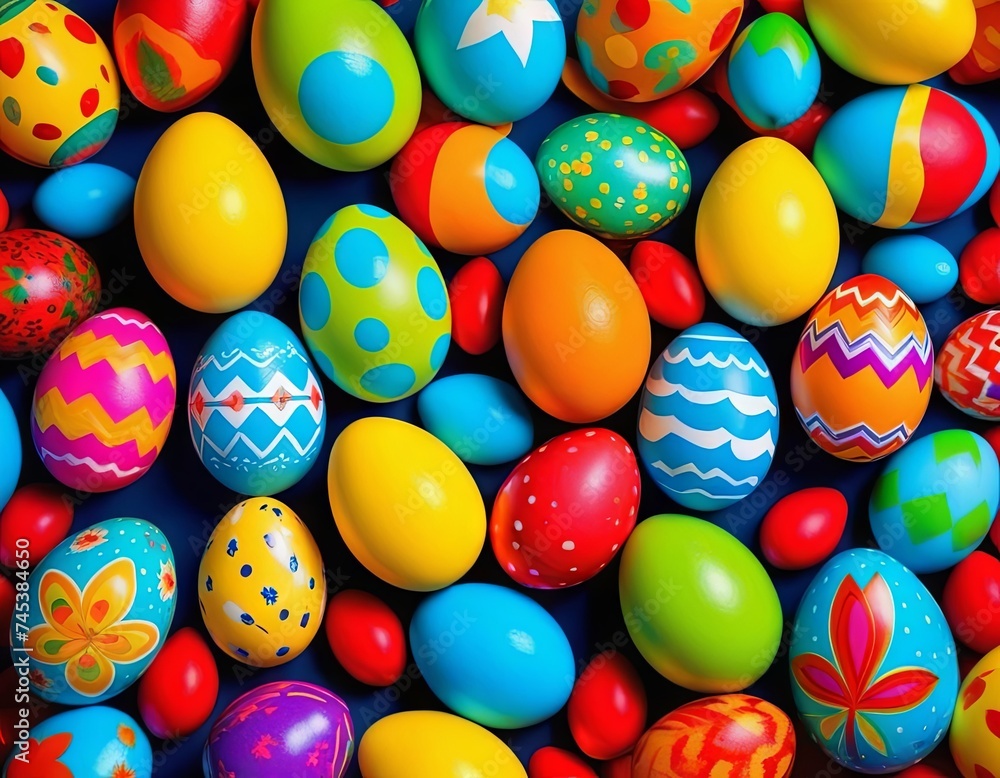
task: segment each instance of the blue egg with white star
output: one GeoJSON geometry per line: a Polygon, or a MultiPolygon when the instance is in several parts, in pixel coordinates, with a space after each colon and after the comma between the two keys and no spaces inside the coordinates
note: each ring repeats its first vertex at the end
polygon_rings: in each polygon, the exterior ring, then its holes
{"type": "Polygon", "coordinates": [[[299,294],[300,321],[305,342],[318,368],[342,390],[370,402],[388,402],[411,396],[429,383],[443,365],[451,343],[451,310],[446,286],[439,268],[427,247],[405,223],[377,206],[362,204],[344,207],[327,219],[311,243],[304,263],[299,294]]]}
{"type": "Polygon", "coordinates": [[[773,378],[760,353],[743,337],[723,324],[699,323],[679,334],[653,363],[643,391],[638,424],[638,455],[656,484],[679,505],[695,511],[721,510],[750,495],[766,475],[774,456],[779,422],[777,395],[773,378]]]}
{"type": "Polygon", "coordinates": [[[565,29],[553,0],[424,0],[417,17],[415,31],[415,47],[421,70],[435,93],[445,105],[458,114],[477,122],[494,126],[521,119],[533,113],[545,103],[558,85],[566,56],[565,29]]]}

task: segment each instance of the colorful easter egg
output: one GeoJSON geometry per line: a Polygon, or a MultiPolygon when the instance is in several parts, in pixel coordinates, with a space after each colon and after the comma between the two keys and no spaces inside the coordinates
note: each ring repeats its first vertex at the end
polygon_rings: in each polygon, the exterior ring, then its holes
{"type": "Polygon", "coordinates": [[[694,263],[679,251],[669,245],[651,240],[637,242],[631,253],[629,260],[629,270],[641,293],[651,317],[660,324],[675,329],[684,329],[698,323],[704,315],[705,301],[705,292],[694,263]]]}
{"type": "Polygon", "coordinates": [[[392,157],[411,136],[420,112],[421,95],[420,76],[410,46],[390,16],[376,4],[360,0],[346,0],[334,6],[322,0],[268,0],[254,15],[251,43],[252,63],[258,93],[273,123],[294,148],[317,163],[333,169],[353,172],[371,169],[392,157]]]}
{"type": "Polygon", "coordinates": [[[665,226],[682,212],[690,198],[691,176],[686,159],[674,142],[644,122],[615,114],[598,113],[580,117],[560,125],[547,136],[539,148],[535,164],[542,185],[550,198],[566,216],[579,226],[602,237],[622,239],[644,237],[665,226]]]}
{"type": "Polygon", "coordinates": [[[923,235],[897,235],[880,240],[869,249],[862,261],[862,272],[883,276],[893,282],[916,303],[923,304],[939,299],[950,292],[959,276],[958,264],[950,251],[939,243],[923,235]]]}
{"type": "Polygon", "coordinates": [[[786,323],[806,313],[825,292],[836,267],[840,242],[840,230],[835,206],[824,181],[806,157],[789,143],[776,138],[756,138],[735,149],[715,171],[699,207],[695,237],[698,268],[709,292],[727,313],[744,323],[766,327],[786,323]]]}
{"type": "MultiPolygon", "coordinates": [[[[53,485],[36,483],[22,486],[7,501],[4,491],[0,490],[0,564],[11,569],[19,567],[18,560],[27,560],[21,564],[30,566],[39,562],[64,539],[70,530],[74,513],[73,500],[53,485]]],[[[0,434],[5,452],[9,450],[10,442],[0,434]]]]}
{"type": "Polygon", "coordinates": [[[788,570],[801,570],[820,563],[833,553],[844,533],[848,516],[848,504],[843,494],[836,489],[827,487],[812,487],[795,492],[780,499],[769,509],[760,526],[760,541],[763,554],[771,564],[778,568],[788,570]]]}
{"type": "Polygon", "coordinates": [[[335,522],[348,548],[369,571],[393,585],[414,591],[433,591],[453,584],[469,570],[480,554],[486,533],[486,511],[477,484],[461,460],[441,441],[419,428],[397,419],[369,416],[352,423],[336,438],[329,460],[328,481],[330,504],[335,522]]]}
{"type": "Polygon", "coordinates": [[[244,311],[225,320],[205,343],[193,368],[188,396],[188,421],[195,450],[208,471],[220,482],[237,493],[255,496],[272,495],[286,490],[302,479],[318,459],[326,427],[326,406],[323,390],[306,350],[292,330],[276,318],[257,311],[244,311]]]}
{"type": "Polygon", "coordinates": [[[406,668],[407,646],[404,631],[399,618],[389,606],[373,595],[361,590],[347,590],[332,596],[325,618],[325,632],[335,657],[349,674],[360,682],[373,686],[388,686],[398,681],[406,668]]]}
{"type": "Polygon", "coordinates": [[[0,390],[0,441],[4,448],[6,461],[0,471],[0,509],[7,504],[14,492],[19,478],[22,462],[22,454],[19,427],[15,414],[2,390],[0,390]]]}
{"type": "Polygon", "coordinates": [[[410,643],[416,663],[425,681],[438,698],[458,714],[482,725],[496,728],[513,729],[533,725],[551,717],[565,705],[570,695],[575,670],[572,650],[562,628],[544,608],[526,596],[511,589],[490,584],[471,583],[453,586],[427,597],[417,608],[409,627],[410,643]],[[490,667],[490,673],[482,673],[484,667],[490,667]]]}
{"type": "Polygon", "coordinates": [[[468,262],[457,271],[448,285],[448,293],[452,314],[452,338],[461,349],[472,355],[484,354],[495,346],[501,338],[502,316],[506,285],[495,265],[487,257],[478,257],[468,262]]]}
{"type": "Polygon", "coordinates": [[[71,330],[95,311],[101,296],[101,282],[97,267],[87,252],[71,240],[49,231],[18,229],[0,234],[0,357],[6,359],[19,359],[35,354],[47,355],[71,330]]]}
{"type": "Polygon", "coordinates": [[[620,603],[628,632],[640,653],[654,669],[669,680],[690,690],[713,693],[740,690],[752,684],[769,668],[778,650],[783,628],[780,603],[775,588],[763,566],[746,547],[726,531],[704,520],[681,515],[659,515],[642,521],[632,533],[622,554],[619,581],[620,603]]]}
{"type": "Polygon", "coordinates": [[[720,510],[748,496],[764,478],[773,460],[779,423],[776,389],[770,371],[758,351],[736,331],[716,323],[698,323],[675,338],[654,363],[647,378],[640,405],[637,446],[640,459],[658,486],[678,504],[699,511],[720,510]]]}
{"type": "Polygon", "coordinates": [[[232,775],[255,775],[260,769],[261,760],[266,759],[267,770],[276,775],[296,776],[302,778],[343,778],[355,750],[354,729],[349,709],[342,699],[325,688],[301,681],[274,681],[254,688],[231,703],[212,726],[203,754],[204,778],[227,778],[232,775]]]}
{"type": "Polygon", "coordinates": [[[522,459],[501,486],[493,506],[490,524],[490,536],[496,558],[505,572],[521,585],[545,589],[567,587],[588,580],[609,564],[634,528],[640,499],[640,477],[634,453],[624,438],[606,428],[575,429],[551,439],[522,459]]]}
{"type": "Polygon", "coordinates": [[[1000,302],[1000,228],[989,228],[975,236],[965,247],[960,256],[958,274],[962,290],[966,295],[977,302],[987,305],[995,305],[1000,302]]]}
{"type": "Polygon", "coordinates": [[[836,64],[858,77],[880,84],[911,84],[929,79],[951,68],[968,53],[973,43],[976,26],[976,14],[973,0],[913,0],[902,6],[894,0],[882,0],[846,5],[840,0],[805,0],[804,5],[809,25],[819,44],[836,64]]]}
{"type": "Polygon", "coordinates": [[[920,84],[877,90],[858,97],[840,108],[824,125],[817,138],[813,159],[840,210],[861,222],[892,229],[921,227],[941,221],[964,211],[984,196],[1000,171],[1000,148],[995,131],[976,108],[947,92],[920,84]]]}
{"type": "Polygon", "coordinates": [[[975,0],[976,12],[976,30],[971,48],[960,61],[949,70],[949,76],[957,83],[967,85],[983,83],[994,80],[1000,76],[1000,47],[994,33],[1000,25],[1000,2],[996,0],[975,0]]]}
{"type": "Polygon", "coordinates": [[[159,285],[178,302],[201,312],[224,313],[244,307],[265,291],[277,275],[286,246],[287,222],[282,192],[268,162],[252,140],[230,120],[214,113],[193,113],[178,120],[159,138],[143,165],[135,193],[134,212],[136,238],[146,266],[159,285]]]}
{"type": "Polygon", "coordinates": [[[451,311],[445,285],[436,261],[419,238],[401,221],[375,205],[352,205],[340,209],[325,222],[312,241],[303,266],[299,297],[300,318],[304,339],[322,372],[344,391],[370,402],[388,402],[412,395],[430,382],[443,364],[450,345],[451,311]]]}
{"type": "Polygon", "coordinates": [[[594,656],[582,672],[574,685],[567,707],[568,723],[574,740],[583,753],[595,759],[608,760],[629,752],[635,745],[646,727],[647,701],[646,692],[638,673],[624,655],[613,650],[594,656]]]}
{"type": "Polygon", "coordinates": [[[168,638],[139,683],[138,704],[144,724],[156,737],[166,740],[190,736],[210,718],[218,697],[219,677],[215,660],[209,647],[199,633],[191,627],[184,627],[168,638]]]}
{"type": "MultiPolygon", "coordinates": [[[[424,242],[455,253],[473,255],[495,252],[509,245],[523,233],[535,218],[540,198],[538,180],[530,160],[514,142],[489,127],[459,122],[431,125],[413,136],[394,159],[389,177],[390,188],[401,218],[424,242]]],[[[549,0],[536,0],[546,5],[549,0]]]]}
{"type": "Polygon", "coordinates": [[[505,351],[514,376],[524,393],[542,410],[561,420],[579,424],[601,420],[618,410],[634,396],[641,385],[648,363],[651,339],[649,318],[638,288],[619,259],[596,239],[577,231],[559,230],[544,234],[528,248],[514,270],[504,304],[502,328],[505,351]]]}
{"type": "Polygon", "coordinates": [[[117,72],[110,52],[90,25],[63,5],[45,0],[10,0],[0,10],[0,53],[4,62],[0,69],[0,148],[15,158],[36,166],[57,168],[81,162],[99,151],[108,141],[117,123],[120,93],[117,72]]]}
{"type": "Polygon", "coordinates": [[[869,515],[873,534],[880,548],[918,574],[936,572],[953,566],[974,551],[985,537],[1000,507],[1000,466],[993,450],[985,440],[975,433],[960,428],[935,432],[913,442],[890,458],[875,484],[869,503],[869,515]]]}
{"type": "Polygon", "coordinates": [[[43,222],[62,235],[77,239],[90,238],[107,232],[131,214],[136,181],[129,175],[115,168],[95,163],[83,163],[53,173],[36,188],[32,203],[34,211],[43,222]]]}
{"type": "Polygon", "coordinates": [[[113,39],[116,57],[126,86],[141,103],[158,111],[177,111],[195,104],[218,86],[231,70],[242,45],[248,19],[247,4],[225,0],[183,0],[165,5],[154,0],[119,0],[115,11],[113,39]]]}
{"type": "Polygon", "coordinates": [[[941,605],[952,632],[958,640],[978,654],[985,654],[1000,646],[1000,560],[985,552],[976,550],[956,565],[947,580],[941,600],[941,605]]]}
{"type": "Polygon", "coordinates": [[[161,331],[144,314],[129,308],[114,308],[92,316],[73,330],[46,362],[35,387],[30,429],[37,453],[50,473],[69,488],[91,492],[104,492],[130,485],[150,469],[166,442],[176,402],[176,372],[169,346],[161,331]]]}
{"type": "Polygon", "coordinates": [[[951,720],[958,688],[958,667],[953,639],[938,604],[912,572],[887,554],[869,548],[843,551],[821,567],[797,609],[790,647],[792,689],[795,705],[808,732],[830,758],[850,769],[870,773],[892,772],[910,766],[928,754],[942,741],[951,720]]]}
{"type": "Polygon", "coordinates": [[[972,417],[991,421],[1000,419],[1000,310],[989,310],[975,315],[958,325],[948,336],[935,363],[934,374],[935,382],[943,395],[952,405],[972,417]]]}
{"type": "Polygon", "coordinates": [[[52,703],[72,705],[92,705],[114,697],[139,679],[162,646],[171,625],[176,602],[177,579],[173,552],[165,535],[154,525],[141,519],[120,518],[103,521],[65,539],[36,566],[29,579],[31,596],[26,619],[16,618],[11,626],[11,642],[29,652],[31,694],[52,703]]]}
{"type": "Polygon", "coordinates": [[[596,773],[579,757],[563,749],[550,746],[546,746],[534,752],[529,760],[528,769],[528,778],[597,778],[596,773]]]}
{"type": "Polygon", "coordinates": [[[728,65],[728,80],[732,95],[742,114],[759,126],[771,129],[787,126],[805,114],[813,103],[819,91],[821,72],[818,54],[811,38],[799,22],[784,13],[768,13],[751,22],[737,37],[731,50],[728,65]]]}
{"type": "Polygon", "coordinates": [[[669,0],[627,0],[623,2],[595,2],[584,2],[577,20],[576,39],[580,61],[588,77],[599,90],[618,99],[637,102],[647,102],[668,96],[685,88],[702,76],[722,53],[733,37],[743,12],[744,0],[698,0],[694,3],[669,0]]]}
{"type": "Polygon", "coordinates": [[[954,760],[964,778],[987,778],[991,775],[1000,774],[1000,704],[1000,648],[996,648],[979,660],[963,681],[950,733],[949,745],[954,760]]]}
{"type": "Polygon", "coordinates": [[[726,764],[729,775],[747,778],[785,778],[791,774],[796,748],[795,729],[787,714],[770,702],[746,694],[726,694],[699,699],[681,706],[656,722],[640,739],[632,757],[632,778],[658,778],[663,775],[678,778],[695,778],[710,774],[716,765],[726,764]]]}
{"type": "Polygon", "coordinates": [[[930,397],[934,348],[925,321],[913,301],[892,282],[877,275],[859,275],[837,286],[820,301],[807,321],[794,355],[791,376],[792,398],[799,421],[815,443],[830,454],[849,461],[866,462],[882,458],[904,445],[924,416],[930,397]]]}
{"type": "Polygon", "coordinates": [[[291,661],[305,650],[319,629],[326,604],[327,586],[321,553],[307,526],[287,505],[269,497],[254,497],[237,504],[220,520],[206,546],[198,571],[198,598],[206,628],[218,647],[230,657],[255,667],[273,667],[291,661]]]}
{"type": "Polygon", "coordinates": [[[502,7],[476,0],[424,0],[417,17],[415,32],[415,43],[421,69],[437,96],[454,112],[481,124],[496,125],[521,119],[533,113],[545,103],[558,85],[566,53],[565,30],[555,3],[550,0],[521,0],[502,7]]]}

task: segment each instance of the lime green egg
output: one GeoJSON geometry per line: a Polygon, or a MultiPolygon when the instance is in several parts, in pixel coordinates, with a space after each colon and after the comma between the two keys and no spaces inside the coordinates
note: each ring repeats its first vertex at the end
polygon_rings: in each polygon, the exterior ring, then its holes
{"type": "Polygon", "coordinates": [[[438,266],[425,245],[401,220],[372,205],[352,205],[335,212],[316,234],[305,259],[299,293],[300,320],[305,341],[319,368],[344,391],[371,402],[388,402],[412,395],[431,381],[445,360],[451,341],[451,312],[446,287],[438,266]]]}

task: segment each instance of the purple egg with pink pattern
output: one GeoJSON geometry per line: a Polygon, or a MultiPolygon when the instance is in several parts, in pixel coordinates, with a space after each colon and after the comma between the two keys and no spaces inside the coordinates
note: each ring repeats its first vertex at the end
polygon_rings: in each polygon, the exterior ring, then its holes
{"type": "Polygon", "coordinates": [[[355,750],[353,723],[347,705],[337,696],[323,687],[299,681],[279,681],[265,684],[248,692],[230,704],[212,726],[203,754],[204,778],[229,778],[235,776],[267,775],[303,778],[342,778],[355,750]]]}
{"type": "Polygon", "coordinates": [[[170,349],[162,332],[144,314],[129,308],[114,308],[90,317],[73,330],[47,360],[35,389],[30,429],[36,450],[49,472],[64,485],[85,492],[104,492],[121,488],[137,480],[152,466],[167,439],[176,403],[176,372],[170,349]]]}

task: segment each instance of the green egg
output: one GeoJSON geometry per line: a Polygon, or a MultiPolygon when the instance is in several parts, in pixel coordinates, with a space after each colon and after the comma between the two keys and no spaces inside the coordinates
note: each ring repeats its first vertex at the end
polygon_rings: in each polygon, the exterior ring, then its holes
{"type": "Polygon", "coordinates": [[[367,401],[388,402],[412,395],[431,381],[445,360],[451,341],[451,311],[445,283],[436,262],[420,239],[401,221],[379,207],[353,204],[334,213],[317,233],[306,255],[299,293],[300,319],[305,342],[320,369],[344,391],[367,401]]]}
{"type": "Polygon", "coordinates": [[[675,143],[645,122],[616,114],[596,113],[572,120],[556,128],[541,144],[536,159],[536,168],[543,187],[553,202],[577,225],[601,237],[617,239],[635,239],[647,236],[671,222],[688,205],[691,189],[691,175],[686,159],[675,143]]]}

